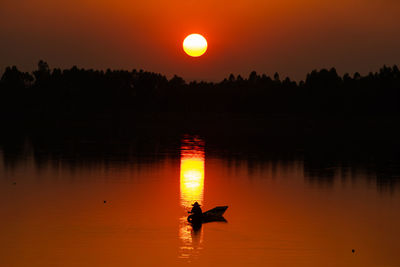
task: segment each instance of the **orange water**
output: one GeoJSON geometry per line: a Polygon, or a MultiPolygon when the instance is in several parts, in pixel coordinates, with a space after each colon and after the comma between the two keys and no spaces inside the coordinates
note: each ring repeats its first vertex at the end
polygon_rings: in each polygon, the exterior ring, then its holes
{"type": "Polygon", "coordinates": [[[39,164],[31,156],[12,167],[0,162],[0,266],[173,266],[178,265],[211,266],[400,266],[400,191],[381,192],[362,172],[346,179],[340,172],[336,173],[332,183],[313,183],[306,179],[302,161],[285,162],[271,161],[260,161],[255,164],[248,160],[228,160],[221,157],[208,157],[205,152],[206,142],[200,138],[185,137],[180,147],[181,157],[167,157],[159,161],[121,162],[106,161],[89,164],[72,164],[62,161],[39,164]],[[195,232],[186,221],[187,211],[194,200],[200,201],[203,210],[220,205],[230,205],[225,215],[228,223],[207,223],[195,232]]]}

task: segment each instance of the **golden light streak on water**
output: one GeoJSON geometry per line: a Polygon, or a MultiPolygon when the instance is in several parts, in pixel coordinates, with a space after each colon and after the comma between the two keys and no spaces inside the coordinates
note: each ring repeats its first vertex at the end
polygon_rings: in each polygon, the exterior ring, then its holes
{"type": "Polygon", "coordinates": [[[204,141],[198,138],[190,138],[186,137],[182,142],[181,151],[180,179],[180,193],[181,205],[185,208],[190,208],[192,204],[196,201],[202,204],[204,196],[204,182],[205,162],[204,145],[204,141]]]}
{"type": "MultiPolygon", "coordinates": [[[[191,209],[193,203],[197,201],[201,204],[204,202],[205,155],[204,152],[204,141],[197,137],[184,136],[186,137],[182,140],[181,151],[180,176],[180,204],[187,211],[191,209]]],[[[188,262],[190,262],[198,257],[202,248],[202,238],[203,240],[202,228],[194,229],[187,221],[187,214],[186,216],[181,217],[179,223],[179,236],[181,243],[179,253],[179,258],[184,259],[188,262]]]]}

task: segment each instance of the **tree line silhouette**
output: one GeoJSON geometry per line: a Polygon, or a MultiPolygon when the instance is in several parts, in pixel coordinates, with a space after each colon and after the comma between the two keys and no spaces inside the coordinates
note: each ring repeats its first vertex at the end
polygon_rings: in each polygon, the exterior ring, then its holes
{"type": "Polygon", "coordinates": [[[170,79],[163,75],[141,70],[87,70],[74,67],[67,69],[50,69],[46,62],[40,61],[37,69],[31,73],[22,72],[15,66],[6,68],[0,79],[0,115],[2,130],[0,134],[0,149],[6,164],[13,167],[27,153],[32,151],[38,164],[52,160],[72,159],[72,165],[76,164],[101,161],[109,157],[129,160],[133,158],[148,160],[147,156],[158,157],[178,146],[183,132],[202,135],[210,147],[230,160],[241,156],[252,159],[255,165],[258,159],[289,161],[296,159],[304,159],[305,176],[312,182],[331,181],[336,169],[331,166],[342,166],[342,171],[354,172],[367,170],[376,175],[378,183],[384,187],[399,184],[399,173],[400,123],[400,72],[397,66],[383,67],[377,72],[363,76],[358,73],[339,76],[334,68],[311,71],[304,81],[296,82],[288,78],[281,79],[276,72],[272,77],[252,71],[247,78],[232,75],[220,82],[185,82],[181,77],[175,76],[170,79]],[[347,166],[357,166],[348,171],[347,166]]]}
{"type": "Polygon", "coordinates": [[[289,78],[281,79],[278,73],[270,77],[264,74],[260,75],[253,71],[246,79],[232,74],[221,82],[194,82],[186,83],[181,77],[175,76],[169,80],[165,75],[143,71],[108,70],[104,71],[80,69],[76,66],[63,70],[56,68],[51,70],[46,62],[40,61],[37,69],[31,73],[19,71],[15,66],[7,67],[1,77],[0,86],[0,115],[3,121],[18,121],[23,122],[75,120],[107,120],[137,118],[144,114],[164,113],[177,114],[244,114],[312,116],[395,115],[400,115],[400,72],[397,66],[390,67],[384,66],[377,72],[363,76],[359,74],[339,76],[335,68],[329,69],[315,70],[308,74],[305,80],[297,83],[289,78]]]}

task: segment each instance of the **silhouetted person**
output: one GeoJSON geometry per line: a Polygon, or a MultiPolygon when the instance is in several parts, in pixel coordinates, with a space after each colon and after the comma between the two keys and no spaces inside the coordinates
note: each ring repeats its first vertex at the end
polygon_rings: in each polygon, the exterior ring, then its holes
{"type": "Polygon", "coordinates": [[[191,213],[192,214],[188,216],[188,221],[193,224],[197,224],[202,223],[202,211],[198,202],[194,202],[196,203],[192,204],[193,207],[191,211],[187,213],[191,213]]]}
{"type": "Polygon", "coordinates": [[[201,210],[200,206],[198,202],[194,202],[196,203],[192,204],[193,207],[190,213],[195,216],[200,216],[202,213],[202,208],[201,210]]]}

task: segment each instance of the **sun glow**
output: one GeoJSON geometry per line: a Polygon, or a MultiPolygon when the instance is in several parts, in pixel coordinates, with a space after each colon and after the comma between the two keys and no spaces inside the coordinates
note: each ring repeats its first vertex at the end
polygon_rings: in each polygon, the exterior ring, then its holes
{"type": "Polygon", "coordinates": [[[183,48],[184,50],[189,56],[196,57],[202,56],[206,51],[208,46],[206,39],[203,36],[199,34],[189,34],[185,39],[183,43],[183,48]]]}

